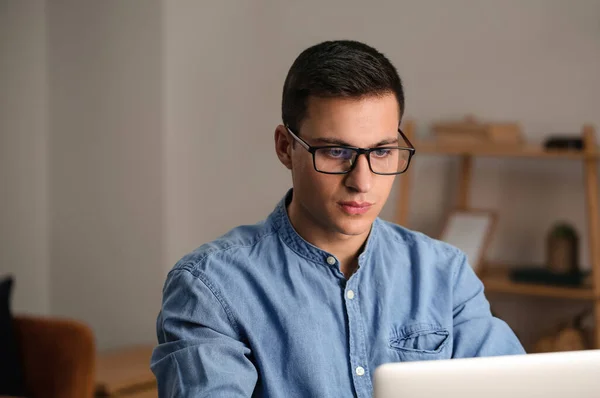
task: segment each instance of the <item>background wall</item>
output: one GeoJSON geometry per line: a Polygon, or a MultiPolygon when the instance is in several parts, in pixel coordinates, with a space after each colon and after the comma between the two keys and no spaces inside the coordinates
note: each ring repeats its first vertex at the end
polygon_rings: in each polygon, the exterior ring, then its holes
{"type": "Polygon", "coordinates": [[[0,275],[11,272],[15,277],[13,309],[23,312],[46,313],[50,310],[49,297],[48,199],[47,195],[48,173],[47,164],[48,160],[47,63],[45,2],[0,1],[0,275]]]}
{"type": "Polygon", "coordinates": [[[205,3],[188,0],[176,2],[164,2],[165,34],[165,127],[166,173],[165,187],[168,252],[166,267],[170,268],[184,253],[240,224],[256,222],[271,211],[290,183],[283,167],[279,167],[274,153],[273,134],[278,121],[278,97],[283,78],[274,66],[282,62],[273,51],[274,33],[266,16],[266,2],[222,2],[218,7],[207,7],[205,3]]]}
{"type": "Polygon", "coordinates": [[[99,2],[53,1],[48,8],[49,71],[50,87],[50,199],[52,212],[50,222],[51,262],[51,309],[54,314],[82,319],[94,327],[100,348],[155,340],[154,325],[159,306],[164,269],[164,241],[162,188],[164,163],[162,151],[162,27],[160,1],[103,1],[99,2]]]}
{"type": "MultiPolygon", "coordinates": [[[[50,241],[51,256],[36,255],[44,261],[22,260],[50,272],[45,278],[21,276],[19,284],[46,287],[35,303],[17,295],[14,305],[33,311],[42,310],[84,318],[96,328],[102,347],[154,339],[153,328],[164,275],[184,253],[240,224],[257,222],[268,214],[291,183],[286,170],[278,162],[273,150],[273,131],[280,118],[281,89],[287,70],[299,52],[322,39],[352,38],[368,42],[387,54],[398,68],[406,87],[408,117],[417,121],[421,136],[436,119],[461,117],[468,113],[490,120],[515,120],[521,122],[528,139],[538,142],[551,133],[578,133],[584,122],[600,126],[600,29],[598,0],[509,0],[505,1],[439,0],[376,2],[310,0],[303,2],[260,0],[208,4],[191,0],[169,1],[85,2],[61,0],[47,4],[44,34],[43,2],[34,4],[18,24],[12,16],[2,26],[2,57],[3,68],[10,48],[31,49],[38,62],[19,61],[18,68],[2,69],[1,81],[12,82],[10,96],[0,89],[0,99],[24,98],[11,108],[3,105],[2,117],[2,176],[11,192],[0,213],[3,221],[1,253],[11,253],[8,262],[2,257],[1,272],[28,250],[32,236],[16,236],[3,220],[38,233],[39,253],[44,253],[43,242],[50,241]],[[38,138],[49,134],[49,151],[39,150],[39,160],[48,155],[50,190],[44,189],[44,162],[33,171],[17,171],[15,164],[28,164],[13,154],[31,155],[31,146],[21,142],[27,129],[38,138]],[[31,116],[31,100],[45,97],[44,64],[48,69],[49,122],[44,123],[43,104],[31,116]],[[38,227],[47,206],[50,220],[48,237],[38,227]],[[33,92],[18,80],[34,81],[28,76],[38,76],[33,92]],[[26,185],[33,175],[42,181],[26,185]],[[41,209],[41,218],[32,216],[34,209],[41,209]],[[25,215],[15,219],[21,207],[25,215]]],[[[543,262],[543,239],[550,225],[561,218],[574,223],[582,235],[582,261],[588,265],[584,204],[580,167],[577,163],[522,160],[477,160],[474,178],[473,205],[499,211],[499,224],[489,257],[513,265],[543,262]]],[[[410,226],[436,236],[454,190],[455,165],[454,160],[416,155],[410,226]]],[[[535,336],[526,330],[542,330],[573,309],[562,302],[493,297],[494,308],[528,340],[535,336]],[[549,308],[553,315],[538,315],[549,308]]],[[[0,0],[0,10],[28,10],[13,0],[0,0]]],[[[395,192],[381,216],[393,220],[395,192]]]]}

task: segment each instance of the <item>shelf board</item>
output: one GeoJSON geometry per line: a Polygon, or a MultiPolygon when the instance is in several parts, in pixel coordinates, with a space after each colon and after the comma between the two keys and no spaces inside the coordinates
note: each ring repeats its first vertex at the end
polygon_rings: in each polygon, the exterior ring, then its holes
{"type": "Polygon", "coordinates": [[[502,293],[543,297],[560,298],[582,300],[594,300],[595,296],[593,288],[589,286],[575,287],[564,287],[540,284],[515,282],[509,278],[509,270],[504,267],[487,267],[485,272],[480,277],[485,287],[486,292],[502,293]]]}
{"type": "Polygon", "coordinates": [[[496,157],[511,157],[561,159],[571,159],[575,160],[594,159],[600,158],[600,152],[596,150],[592,152],[587,152],[575,150],[548,150],[540,145],[528,144],[515,146],[503,144],[462,144],[432,140],[417,140],[414,144],[417,154],[431,154],[464,155],[496,157]]]}

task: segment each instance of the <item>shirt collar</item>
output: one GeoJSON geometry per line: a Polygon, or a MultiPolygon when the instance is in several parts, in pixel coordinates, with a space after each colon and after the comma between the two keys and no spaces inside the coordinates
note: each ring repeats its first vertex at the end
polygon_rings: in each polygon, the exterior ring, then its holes
{"type": "MultiPolygon", "coordinates": [[[[269,218],[277,231],[282,241],[292,250],[297,254],[309,260],[319,263],[339,267],[339,261],[334,255],[325,251],[310,243],[300,236],[291,224],[286,208],[292,198],[293,190],[291,187],[280,201],[269,218]],[[336,259],[335,264],[329,264],[328,259],[330,256],[336,259]]],[[[378,234],[380,221],[377,217],[373,224],[363,252],[359,256],[359,262],[362,263],[366,262],[371,253],[378,234]]]]}

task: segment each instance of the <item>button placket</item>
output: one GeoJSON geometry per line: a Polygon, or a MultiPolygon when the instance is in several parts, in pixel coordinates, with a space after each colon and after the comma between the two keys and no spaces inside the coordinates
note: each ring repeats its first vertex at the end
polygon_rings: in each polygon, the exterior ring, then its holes
{"type": "Polygon", "coordinates": [[[350,353],[349,362],[354,384],[358,397],[363,398],[367,397],[367,391],[372,391],[372,385],[368,369],[368,357],[366,353],[365,338],[365,332],[362,326],[363,322],[361,315],[359,295],[358,289],[360,278],[355,274],[348,282],[345,287],[343,295],[346,309],[348,314],[348,323],[350,353]]]}

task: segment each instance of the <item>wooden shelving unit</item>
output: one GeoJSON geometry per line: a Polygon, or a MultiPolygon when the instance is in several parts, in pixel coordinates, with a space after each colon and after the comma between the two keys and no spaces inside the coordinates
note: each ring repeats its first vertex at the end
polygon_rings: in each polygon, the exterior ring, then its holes
{"type": "Polygon", "coordinates": [[[530,296],[547,297],[568,299],[581,300],[594,300],[595,296],[593,286],[571,287],[562,287],[529,283],[513,282],[509,277],[507,266],[495,267],[488,266],[486,272],[480,275],[485,287],[488,292],[512,294],[530,296]]]}
{"type": "Polygon", "coordinates": [[[542,147],[538,145],[526,145],[518,147],[506,146],[493,146],[489,145],[483,146],[470,146],[440,143],[432,140],[430,141],[418,141],[414,144],[417,149],[417,153],[471,156],[486,157],[510,157],[531,158],[583,160],[588,159],[595,160],[600,157],[600,153],[596,150],[585,152],[573,150],[546,150],[542,147]]]}
{"type": "MultiPolygon", "coordinates": [[[[474,159],[478,157],[512,157],[540,159],[573,160],[582,162],[584,173],[584,184],[586,203],[589,250],[592,269],[591,284],[579,287],[564,287],[516,282],[509,278],[508,267],[489,264],[484,264],[479,275],[484,284],[486,291],[507,294],[577,300],[587,300],[592,302],[594,306],[595,332],[595,346],[600,349],[600,220],[598,196],[598,163],[600,152],[596,144],[595,129],[588,125],[582,127],[582,135],[584,142],[584,150],[547,150],[541,145],[526,144],[521,146],[491,145],[462,145],[429,141],[414,140],[414,123],[408,122],[403,126],[403,130],[416,147],[416,158],[426,155],[460,156],[460,172],[456,202],[456,208],[468,210],[472,171],[474,159]]],[[[411,172],[408,172],[399,179],[399,196],[396,212],[396,222],[401,225],[407,225],[409,210],[410,188],[412,180],[411,172]]]]}

